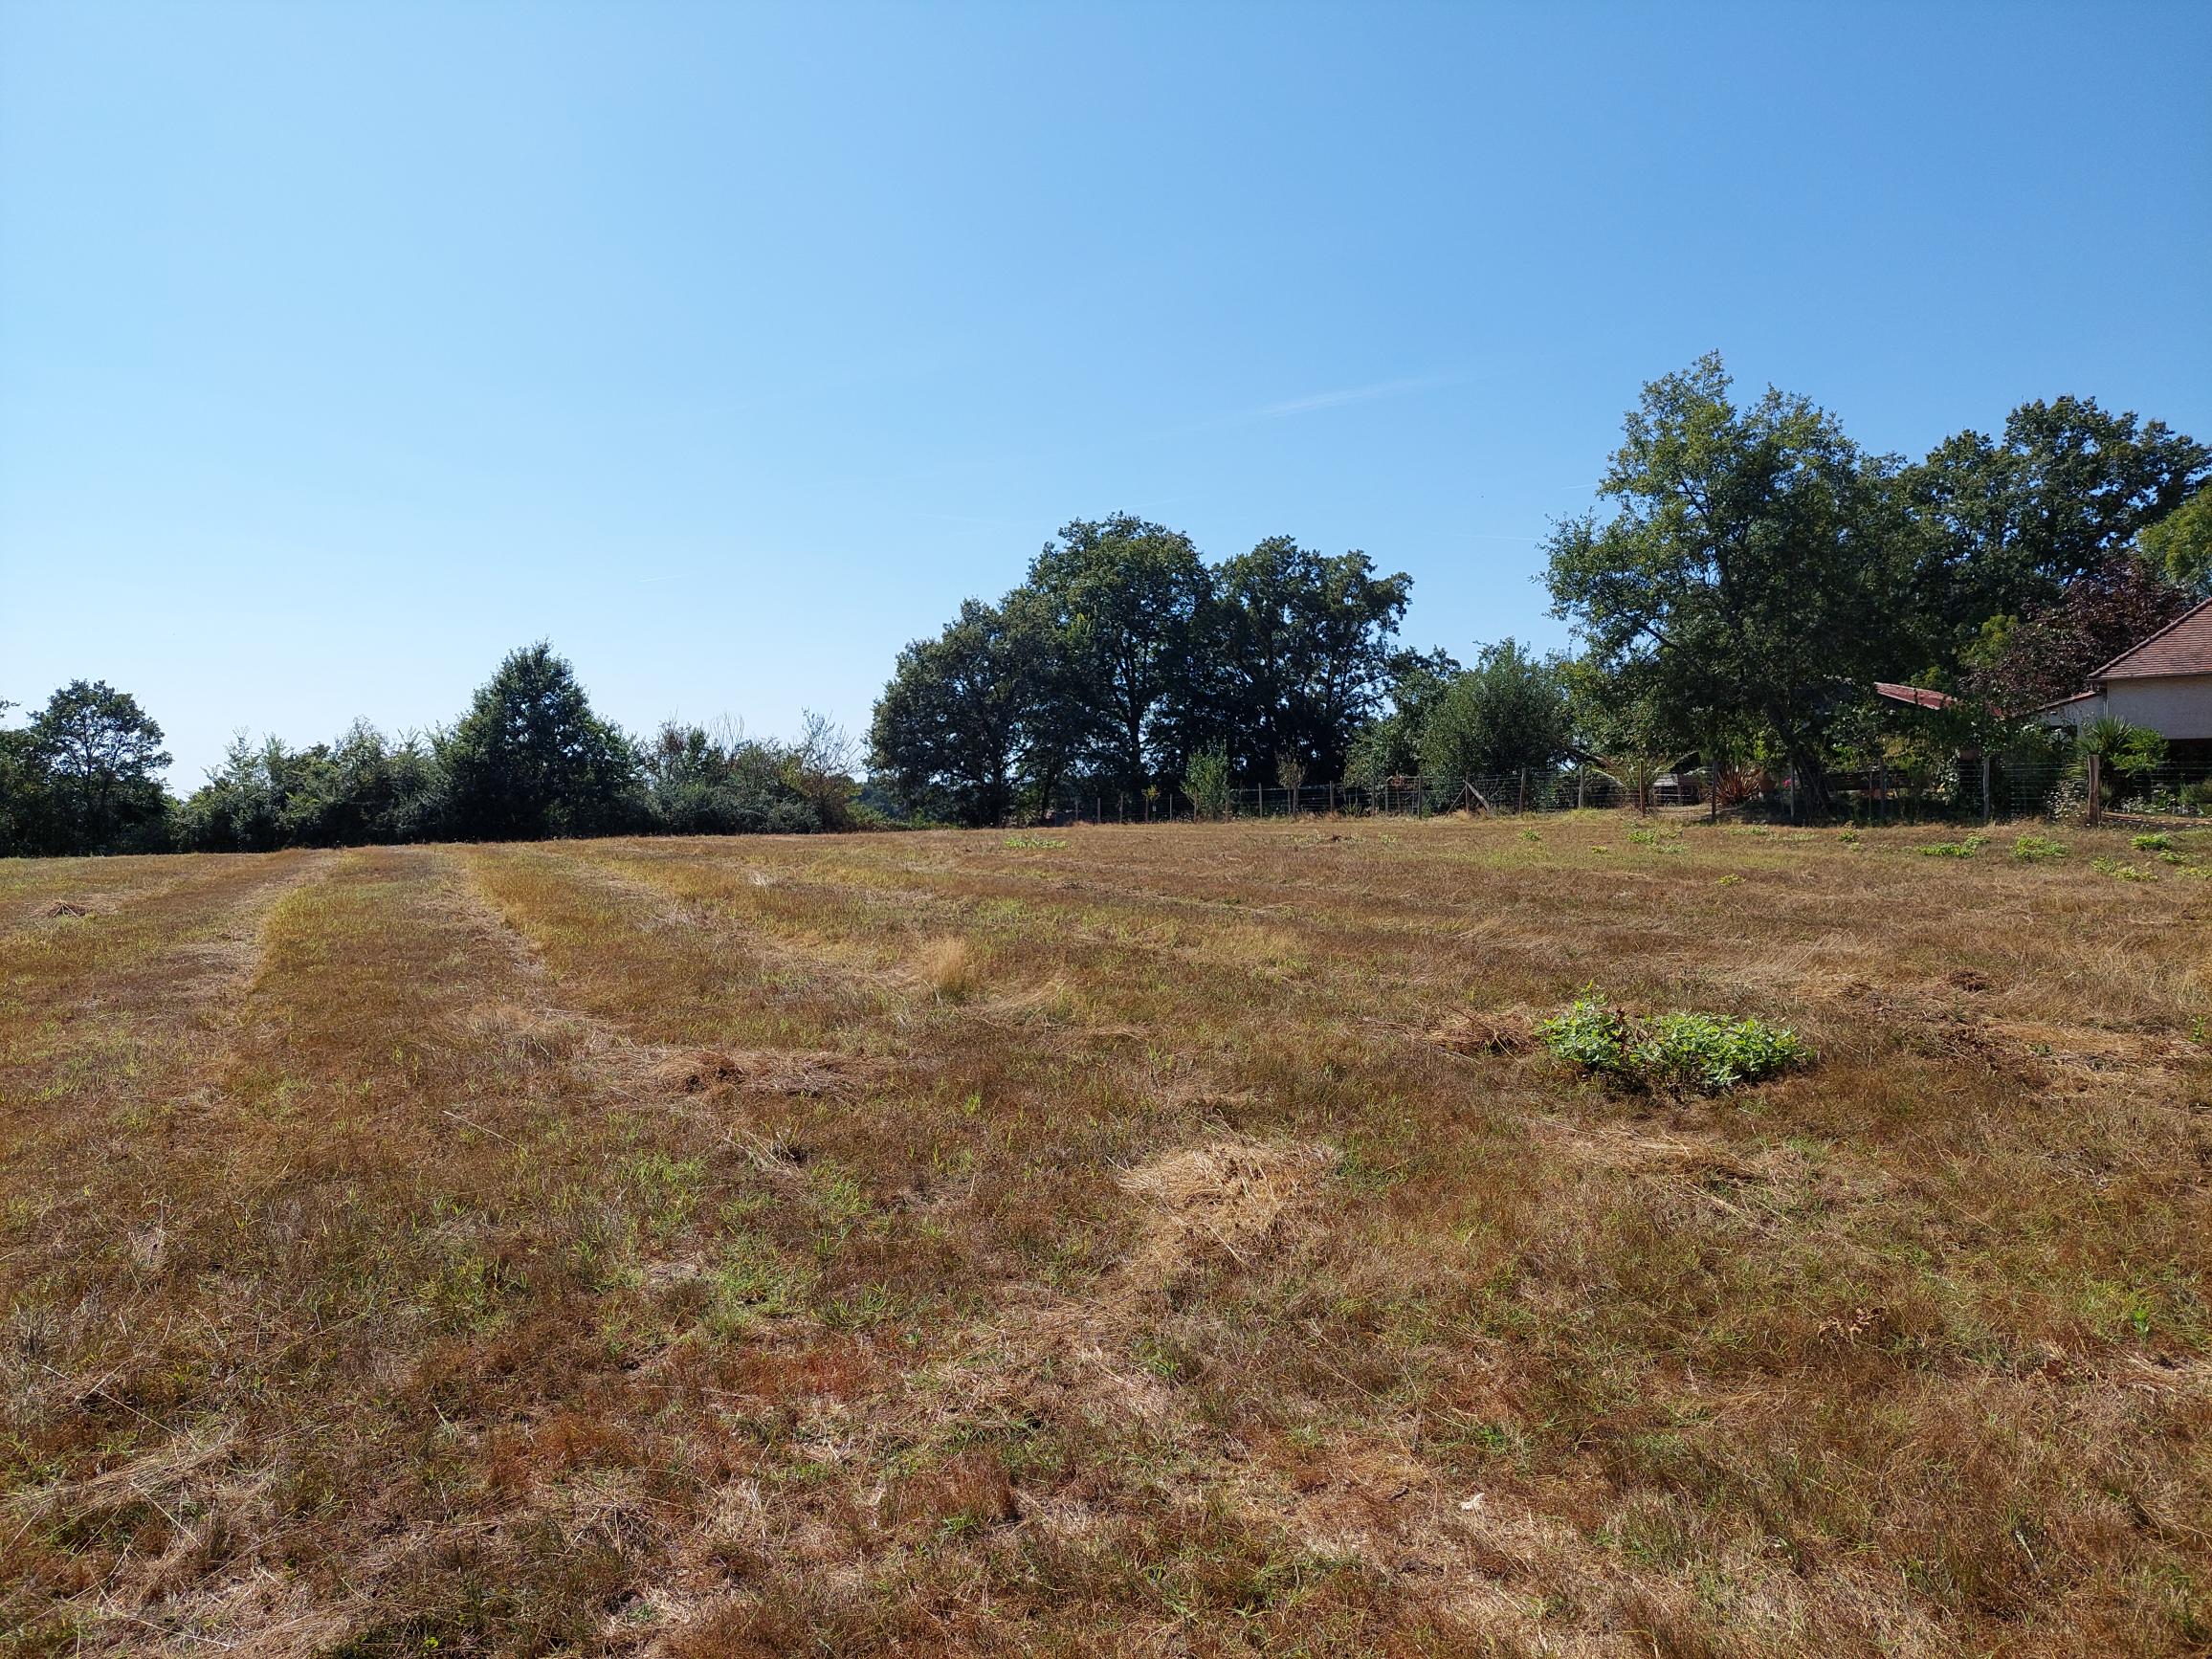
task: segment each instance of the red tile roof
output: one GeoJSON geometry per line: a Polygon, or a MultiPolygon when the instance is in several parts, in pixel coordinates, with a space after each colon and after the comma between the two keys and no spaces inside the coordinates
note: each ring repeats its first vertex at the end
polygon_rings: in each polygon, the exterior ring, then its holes
{"type": "Polygon", "coordinates": [[[2105,679],[2212,675],[2212,600],[2206,600],[2087,676],[2092,686],[2105,679]]]}
{"type": "Polygon", "coordinates": [[[1940,691],[1890,682],[1875,682],[1874,689],[1880,697],[1928,709],[1941,709],[1949,707],[1953,700],[1951,696],[1940,691]]]}

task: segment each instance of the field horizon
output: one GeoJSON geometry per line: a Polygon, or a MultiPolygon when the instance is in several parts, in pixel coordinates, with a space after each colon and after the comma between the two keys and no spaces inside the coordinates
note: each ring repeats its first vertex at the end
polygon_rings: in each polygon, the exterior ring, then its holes
{"type": "Polygon", "coordinates": [[[471,844],[0,862],[0,1273],[9,1308],[0,1518],[0,1653],[1095,1653],[1900,1654],[2201,1651],[2212,1640],[2211,988],[2212,833],[2049,827],[1771,830],[1591,811],[1513,820],[1327,818],[1046,830],[471,844]],[[1592,987],[1631,1015],[1754,1016],[1798,1033],[1811,1063],[1721,1093],[1622,1087],[1547,1052],[1538,1027],[1592,987]]]}

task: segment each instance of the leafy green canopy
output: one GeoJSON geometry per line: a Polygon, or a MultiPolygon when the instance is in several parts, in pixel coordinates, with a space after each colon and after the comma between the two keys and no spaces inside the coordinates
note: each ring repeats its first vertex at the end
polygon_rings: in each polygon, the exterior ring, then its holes
{"type": "Polygon", "coordinates": [[[69,854],[158,850],[166,839],[166,798],[156,774],[169,763],[161,727],[131,696],[103,682],[78,679],[55,691],[24,729],[0,733],[0,852],[69,854]]]}
{"type": "Polygon", "coordinates": [[[1547,581],[1557,614],[1576,622],[1600,671],[1627,682],[1663,720],[1687,735],[1715,730],[1752,715],[1770,732],[1818,802],[1832,721],[1854,689],[1895,657],[1899,625],[1895,599],[1909,571],[1911,547],[1886,460],[1862,453],[1832,417],[1804,399],[1770,388],[1754,404],[1738,408],[1719,357],[1709,354],[1691,368],[1648,385],[1600,488],[1616,505],[1609,520],[1592,514],[1561,523],[1549,541],[1547,581]]]}
{"type": "Polygon", "coordinates": [[[594,715],[569,663],[542,641],[509,653],[437,750],[449,780],[449,819],[453,831],[463,839],[522,839],[608,832],[635,819],[639,779],[636,754],[619,729],[594,715]]]}
{"type": "Polygon", "coordinates": [[[1481,649],[1474,668],[1449,680],[1424,722],[1421,738],[1422,767],[1427,775],[1454,781],[1503,776],[1524,769],[1546,769],[1570,747],[1570,711],[1559,663],[1532,655],[1511,638],[1481,649]]]}
{"type": "Polygon", "coordinates": [[[1217,567],[1207,566],[1183,534],[1125,514],[1069,523],[1031,564],[1027,581],[995,608],[971,599],[937,638],[917,641],[902,652],[871,723],[871,752],[879,778],[909,809],[978,825],[1051,807],[1066,786],[1130,797],[1183,781],[1196,758],[1220,753],[1233,781],[1276,784],[1290,770],[1317,781],[1342,778],[1353,740],[1378,708],[1390,672],[1389,641],[1408,600],[1410,578],[1378,575],[1364,553],[1324,556],[1275,537],[1217,567]]]}

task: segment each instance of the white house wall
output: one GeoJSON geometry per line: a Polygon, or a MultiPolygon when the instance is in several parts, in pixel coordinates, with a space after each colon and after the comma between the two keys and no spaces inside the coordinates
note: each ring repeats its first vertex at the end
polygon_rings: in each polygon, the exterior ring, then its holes
{"type": "Polygon", "coordinates": [[[2153,730],[2171,741],[2212,740],[2212,675],[2109,681],[2095,696],[2070,700],[2044,710],[2037,718],[2048,727],[2083,726],[2108,715],[2132,724],[2153,730]]]}
{"type": "Polygon", "coordinates": [[[2212,675],[2108,681],[2101,698],[2084,700],[2083,707],[2103,702],[2111,714],[2134,725],[2148,728],[2175,741],[2212,739],[2212,675]]]}

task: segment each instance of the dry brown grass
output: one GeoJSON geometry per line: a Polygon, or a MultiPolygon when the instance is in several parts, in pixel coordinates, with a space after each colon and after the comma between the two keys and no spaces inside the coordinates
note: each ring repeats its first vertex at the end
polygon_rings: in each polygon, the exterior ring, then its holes
{"type": "Polygon", "coordinates": [[[0,865],[1,1652],[1316,1653],[2190,1652],[2212,1643],[2212,1317],[2205,1297],[2212,1133],[2205,880],[2115,881],[2088,866],[2126,838],[2082,834],[2062,863],[1918,858],[1919,832],[1750,834],[1692,825],[1653,846],[1595,814],[1515,825],[1364,822],[1073,830],[1047,849],[988,835],[642,842],[0,865]],[[1711,1100],[1621,1095],[1569,1077],[1533,1042],[1535,1023],[1592,981],[1634,1010],[1694,1006],[1793,1024],[1821,1051],[1816,1068],[1711,1100]]]}
{"type": "Polygon", "coordinates": [[[966,1002],[977,991],[981,981],[980,966],[974,950],[965,940],[956,937],[942,937],[929,941],[919,952],[918,966],[922,981],[942,1000],[955,1003],[966,1002]]]}

